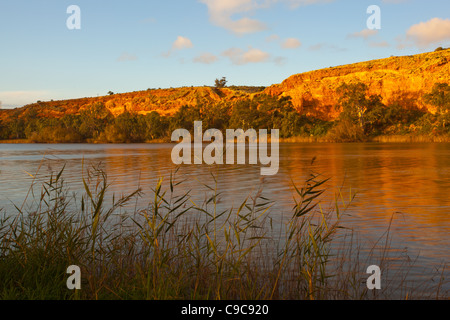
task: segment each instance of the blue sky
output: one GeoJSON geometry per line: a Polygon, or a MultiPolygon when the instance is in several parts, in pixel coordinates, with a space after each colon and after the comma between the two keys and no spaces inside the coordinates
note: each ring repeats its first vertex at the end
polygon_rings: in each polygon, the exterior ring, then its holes
{"type": "Polygon", "coordinates": [[[415,54],[434,50],[438,46],[450,47],[450,1],[446,0],[247,0],[171,0],[161,1],[145,0],[111,1],[89,0],[16,0],[0,2],[0,100],[3,108],[17,107],[32,102],[104,95],[110,90],[116,93],[170,87],[213,85],[216,78],[226,76],[230,85],[244,85],[267,86],[280,82],[294,74],[327,67],[387,57],[415,54]],[[369,30],[367,26],[369,15],[366,8],[376,4],[381,10],[381,29],[369,30]],[[70,5],[79,6],[81,29],[68,30],[66,22],[71,15],[66,12],[70,5]]]}

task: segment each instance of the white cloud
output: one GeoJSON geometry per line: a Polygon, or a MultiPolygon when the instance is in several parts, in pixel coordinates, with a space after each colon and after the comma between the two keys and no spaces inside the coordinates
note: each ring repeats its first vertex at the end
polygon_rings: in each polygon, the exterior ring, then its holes
{"type": "Polygon", "coordinates": [[[270,56],[269,54],[258,49],[250,49],[250,50],[244,53],[242,57],[244,63],[257,63],[267,61],[270,56]]]}
{"type": "Polygon", "coordinates": [[[267,29],[266,24],[258,20],[249,18],[248,16],[240,17],[242,18],[232,19],[236,15],[248,15],[259,9],[265,9],[278,2],[283,2],[288,4],[292,9],[302,5],[309,5],[319,3],[325,3],[335,1],[333,0],[199,0],[200,2],[205,4],[208,8],[208,12],[210,17],[210,21],[215,25],[226,29],[240,35],[245,34],[258,32],[267,29]]]}
{"type": "Polygon", "coordinates": [[[223,55],[229,58],[233,64],[238,65],[242,65],[250,63],[259,63],[268,61],[271,55],[258,49],[251,48],[247,51],[244,51],[238,48],[231,48],[222,53],[223,55]]]}
{"type": "Polygon", "coordinates": [[[218,59],[218,57],[210,53],[204,53],[200,55],[196,57],[195,57],[193,61],[197,63],[210,64],[211,64],[217,61],[218,59]]]}
{"type": "Polygon", "coordinates": [[[450,41],[450,19],[434,18],[426,22],[422,22],[414,25],[409,28],[406,34],[407,39],[413,41],[417,46],[421,48],[425,48],[432,44],[438,43],[444,41],[450,41]]]}
{"type": "Polygon", "coordinates": [[[238,34],[254,33],[257,32],[262,31],[266,29],[266,25],[262,22],[245,17],[237,21],[232,21],[229,23],[227,23],[229,29],[238,34]]]}
{"type": "Polygon", "coordinates": [[[281,45],[283,49],[293,49],[298,48],[302,45],[300,41],[298,39],[294,38],[288,38],[281,45]]]}
{"type": "MultiPolygon", "coordinates": [[[[334,0],[281,0],[282,2],[287,2],[290,6],[292,8],[296,8],[300,6],[316,4],[323,3],[327,3],[334,2],[334,0]]],[[[278,1],[276,0],[275,0],[276,3],[278,1]]],[[[280,0],[278,0],[279,2],[280,0]]]]}
{"type": "Polygon", "coordinates": [[[317,43],[319,44],[311,45],[308,49],[308,50],[313,51],[319,51],[323,50],[339,52],[347,51],[347,49],[331,44],[321,43],[317,43]]]}
{"type": "Polygon", "coordinates": [[[172,46],[172,49],[177,50],[179,50],[191,48],[193,47],[193,45],[190,39],[182,36],[178,36],[172,46]]]}
{"type": "Polygon", "coordinates": [[[235,48],[230,48],[223,52],[222,55],[223,55],[230,58],[232,60],[241,55],[243,51],[241,49],[235,48]]]}
{"type": "Polygon", "coordinates": [[[122,53],[120,57],[116,60],[119,62],[130,61],[134,61],[138,60],[137,56],[130,54],[126,52],[125,52],[123,53],[122,53]]]}
{"type": "Polygon", "coordinates": [[[176,40],[173,43],[171,49],[167,52],[165,52],[161,55],[166,58],[170,57],[173,52],[174,51],[186,49],[193,48],[194,45],[190,39],[182,36],[178,36],[176,40]]]}
{"type": "Polygon", "coordinates": [[[272,42],[277,41],[281,38],[276,34],[273,34],[267,37],[266,38],[266,42],[272,42]]]}
{"type": "Polygon", "coordinates": [[[242,34],[258,32],[266,29],[265,24],[259,21],[245,17],[235,20],[231,18],[236,14],[247,13],[261,7],[267,6],[262,1],[244,0],[201,0],[199,1],[207,5],[210,17],[210,21],[215,25],[222,27],[237,34],[242,34]]]}
{"type": "Polygon", "coordinates": [[[372,42],[368,45],[371,47],[375,47],[382,48],[390,47],[390,44],[386,41],[382,41],[380,42],[372,42]]]}
{"type": "Polygon", "coordinates": [[[349,38],[364,38],[364,40],[366,40],[371,37],[376,35],[378,32],[378,30],[375,30],[365,29],[359,32],[356,32],[348,35],[349,38]]]}

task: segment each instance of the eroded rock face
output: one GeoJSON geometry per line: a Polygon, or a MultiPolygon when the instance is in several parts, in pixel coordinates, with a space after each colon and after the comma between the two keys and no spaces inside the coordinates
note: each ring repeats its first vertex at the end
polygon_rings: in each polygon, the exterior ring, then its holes
{"type": "MultiPolygon", "coordinates": [[[[210,105],[223,102],[232,102],[251,97],[255,94],[250,94],[237,90],[233,90],[226,88],[218,89],[206,87],[188,87],[164,89],[154,89],[96,97],[34,103],[23,107],[18,110],[22,117],[32,109],[38,117],[60,118],[67,114],[77,114],[94,104],[101,103],[116,117],[126,111],[142,114],[147,114],[156,111],[162,116],[172,115],[183,106],[210,105]]],[[[7,119],[17,110],[0,110],[0,119],[7,119]]]]}
{"type": "MultiPolygon", "coordinates": [[[[115,116],[127,111],[145,114],[156,111],[162,115],[173,115],[181,106],[210,105],[226,102],[232,103],[263,93],[275,96],[291,96],[294,107],[301,113],[314,116],[327,120],[332,120],[338,117],[341,112],[336,107],[339,97],[336,93],[336,89],[343,83],[363,82],[369,87],[369,94],[381,95],[383,102],[387,105],[397,103],[405,108],[425,108],[434,113],[434,108],[424,103],[423,95],[430,92],[435,83],[443,82],[450,83],[450,49],[441,51],[410,56],[398,57],[369,61],[293,75],[281,83],[267,88],[263,92],[250,94],[242,91],[227,88],[219,89],[208,87],[189,87],[165,89],[155,89],[98,97],[36,103],[23,107],[19,112],[23,116],[32,109],[37,116],[59,118],[67,114],[76,114],[95,103],[102,103],[115,116]]],[[[9,118],[17,110],[0,110],[0,120],[9,118]]]]}
{"type": "Polygon", "coordinates": [[[146,114],[151,112],[156,111],[162,115],[173,115],[177,110],[183,106],[194,106],[198,104],[212,104],[224,101],[230,101],[239,97],[239,95],[232,91],[227,89],[216,90],[209,87],[186,87],[182,88],[160,89],[120,94],[112,96],[104,103],[108,110],[116,116],[122,113],[126,110],[142,114],[146,114]]]}
{"type": "Polygon", "coordinates": [[[381,95],[384,104],[398,103],[405,108],[425,108],[434,113],[434,108],[424,103],[423,95],[430,92],[435,83],[441,82],[450,83],[450,50],[441,51],[410,56],[398,57],[393,57],[331,68],[294,75],[279,84],[267,88],[265,92],[271,95],[282,96],[291,96],[293,104],[299,112],[314,115],[329,120],[334,119],[341,113],[335,107],[339,98],[336,93],[336,89],[343,83],[363,82],[369,87],[369,94],[381,95]]]}

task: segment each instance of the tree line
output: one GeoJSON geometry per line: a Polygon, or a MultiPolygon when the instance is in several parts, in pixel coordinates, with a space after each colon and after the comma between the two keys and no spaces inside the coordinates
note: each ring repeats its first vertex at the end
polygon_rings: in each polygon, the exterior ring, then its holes
{"type": "Polygon", "coordinates": [[[424,109],[420,109],[412,104],[407,109],[397,100],[386,106],[379,95],[368,95],[368,86],[362,83],[343,84],[337,89],[339,97],[336,109],[340,111],[340,117],[334,121],[327,121],[311,116],[300,114],[293,106],[289,97],[279,98],[263,94],[235,102],[222,102],[209,105],[184,106],[171,116],[162,116],[156,111],[143,115],[127,111],[116,117],[101,103],[92,104],[78,114],[68,114],[59,119],[53,118],[39,117],[35,109],[29,108],[24,112],[18,108],[4,123],[0,122],[0,139],[27,139],[32,142],[43,143],[80,142],[135,143],[156,140],[170,141],[171,132],[181,127],[192,131],[194,121],[199,120],[203,121],[203,127],[224,130],[228,128],[257,129],[280,129],[280,138],[301,137],[311,137],[324,138],[334,141],[363,141],[376,135],[405,134],[421,134],[448,135],[450,131],[450,86],[445,83],[437,83],[430,92],[424,95],[424,101],[437,109],[433,114],[424,109]]]}

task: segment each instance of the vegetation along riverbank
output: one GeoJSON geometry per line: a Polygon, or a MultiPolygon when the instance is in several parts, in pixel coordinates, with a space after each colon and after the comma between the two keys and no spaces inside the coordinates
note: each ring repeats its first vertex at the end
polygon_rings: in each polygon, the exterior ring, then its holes
{"type": "Polygon", "coordinates": [[[324,69],[291,76],[282,83],[268,87],[226,86],[226,82],[216,82],[216,86],[157,89],[118,94],[111,93],[102,97],[56,101],[38,102],[20,108],[0,110],[0,141],[11,143],[75,143],[79,142],[104,143],[168,142],[174,130],[180,128],[192,130],[194,121],[202,121],[205,129],[279,129],[281,141],[318,142],[347,142],[370,141],[401,142],[450,142],[450,72],[449,67],[450,49],[442,49],[433,52],[410,56],[389,58],[324,69]]]}
{"type": "Polygon", "coordinates": [[[0,223],[0,299],[212,299],[256,299],[260,300],[281,299],[444,299],[448,297],[442,288],[444,282],[442,270],[436,270],[437,281],[408,281],[408,271],[414,262],[404,256],[388,257],[389,243],[389,231],[370,249],[370,256],[364,259],[356,236],[341,222],[354,196],[345,200],[337,192],[335,202],[328,206],[320,201],[327,178],[312,171],[304,184],[294,188],[293,208],[287,220],[277,230],[270,214],[273,201],[261,196],[261,190],[248,196],[239,207],[219,209],[220,193],[216,185],[207,186],[210,192],[202,203],[195,201],[177,178],[176,170],[164,184],[161,178],[154,187],[152,194],[143,194],[141,189],[119,197],[112,197],[109,191],[109,182],[105,172],[94,167],[83,173],[84,193],[75,196],[64,181],[64,169],[51,175],[40,187],[40,194],[36,190],[29,195],[33,205],[23,206],[17,204],[15,214],[3,213],[0,223]],[[366,268],[370,265],[371,257],[375,257],[383,270],[383,288],[375,292],[366,286],[366,268]],[[68,266],[77,265],[81,271],[81,290],[69,290],[66,285],[68,266]],[[136,197],[147,197],[149,206],[137,208],[133,204],[136,197]]]}

